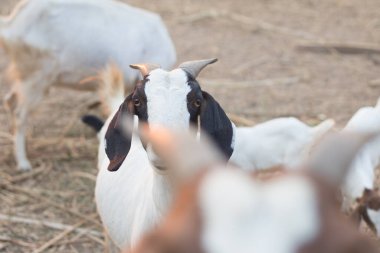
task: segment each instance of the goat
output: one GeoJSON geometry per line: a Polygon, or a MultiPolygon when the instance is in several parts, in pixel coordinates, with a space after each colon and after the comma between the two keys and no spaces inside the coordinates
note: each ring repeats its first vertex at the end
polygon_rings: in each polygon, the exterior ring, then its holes
{"type": "Polygon", "coordinates": [[[34,0],[20,2],[9,16],[0,18],[0,41],[6,53],[10,59],[9,70],[12,83],[11,90],[5,97],[5,103],[12,113],[14,122],[14,152],[18,168],[22,170],[28,170],[32,167],[27,157],[25,143],[25,132],[27,128],[27,120],[30,113],[40,102],[49,88],[53,85],[77,89],[94,89],[94,82],[81,85],[77,83],[89,76],[93,76],[111,60],[123,68],[126,83],[132,88],[138,78],[138,74],[129,69],[128,65],[134,62],[158,62],[165,68],[171,67],[176,60],[175,49],[164,24],[158,15],[144,10],[132,7],[117,1],[89,0],[34,0]]]}
{"type": "MultiPolygon", "coordinates": [[[[187,132],[190,126],[199,126],[202,131],[209,135],[223,154],[226,162],[236,152],[252,152],[247,149],[241,150],[234,150],[234,142],[239,136],[235,126],[228,118],[223,109],[211,95],[202,90],[196,79],[201,70],[209,64],[214,63],[217,59],[210,59],[183,63],[178,68],[168,72],[153,64],[138,64],[130,66],[140,70],[143,80],[136,86],[134,91],[122,102],[119,95],[123,93],[110,90],[102,92],[110,107],[116,112],[108,118],[99,134],[100,141],[98,157],[99,174],[95,191],[98,209],[103,222],[110,236],[118,247],[129,247],[134,244],[141,233],[156,222],[169,205],[173,193],[171,180],[167,175],[166,167],[157,156],[149,143],[141,143],[138,137],[125,133],[124,129],[133,129],[140,122],[167,127],[187,132]],[[136,217],[138,208],[128,208],[132,204],[138,207],[140,202],[144,203],[141,208],[147,209],[136,217]],[[129,194],[132,188],[135,195],[129,194]],[[122,105],[118,108],[114,108],[118,104],[122,105]],[[108,171],[118,171],[113,174],[108,171]]],[[[106,84],[101,87],[112,87],[117,91],[121,85],[118,80],[122,80],[119,76],[118,71],[113,68],[108,68],[101,77],[106,84]]],[[[95,124],[94,129],[99,129],[99,121],[90,116],[83,117],[84,123],[95,124]]],[[[308,143],[319,131],[311,130],[304,134],[309,136],[308,143]]]]}
{"type": "Polygon", "coordinates": [[[195,176],[183,182],[170,209],[157,227],[146,234],[137,246],[128,252],[139,253],[153,252],[158,253],[170,252],[175,253],[228,253],[232,252],[247,253],[253,252],[260,253],[348,253],[374,253],[379,251],[365,236],[360,234],[341,212],[335,194],[348,169],[353,156],[374,134],[362,135],[340,134],[324,139],[313,157],[299,170],[288,171],[284,170],[273,178],[269,178],[265,182],[259,181],[246,171],[230,167],[226,168],[215,154],[218,150],[210,149],[211,144],[195,142],[190,135],[173,134],[162,128],[151,128],[147,138],[152,144],[158,155],[170,165],[173,173],[183,173],[173,168],[181,168],[194,171],[195,176]],[[198,154],[203,154],[200,159],[198,154]]]}
{"type": "Polygon", "coordinates": [[[303,162],[308,156],[311,150],[326,133],[331,130],[335,123],[331,118],[314,127],[310,127],[294,117],[288,117],[286,118],[278,118],[270,120],[252,127],[237,127],[234,149],[235,150],[230,159],[231,163],[235,164],[239,167],[247,170],[260,169],[265,169],[281,165],[291,168],[295,167],[303,162]]]}
{"type": "MultiPolygon", "coordinates": [[[[351,206],[356,206],[353,215],[359,223],[362,217],[372,230],[380,237],[380,195],[374,185],[375,179],[375,170],[380,163],[380,138],[376,138],[364,146],[357,154],[350,168],[347,176],[342,187],[343,199],[343,210],[347,212],[351,206]]],[[[342,131],[343,132],[367,133],[380,130],[380,98],[375,107],[362,107],[353,115],[342,131]]]]}
{"type": "MultiPolygon", "coordinates": [[[[158,125],[187,132],[191,125],[198,125],[211,136],[227,160],[233,151],[233,137],[234,127],[216,100],[209,94],[202,90],[196,79],[201,70],[209,64],[214,63],[216,59],[184,62],[177,68],[171,71],[166,71],[151,64],[130,65],[140,71],[144,79],[138,83],[133,92],[126,97],[124,101],[116,101],[122,97],[122,90],[118,82],[101,86],[115,89],[103,92],[113,113],[106,121],[98,134],[99,140],[98,162],[99,172],[97,179],[95,193],[97,208],[108,235],[119,248],[131,247],[139,240],[142,234],[157,223],[170,204],[173,193],[173,180],[169,175],[164,164],[162,164],[149,143],[142,143],[139,137],[133,134],[128,134],[123,130],[136,128],[142,121],[150,125],[158,125]],[[120,108],[114,108],[118,103],[120,108]]],[[[112,73],[102,75],[104,82],[114,82],[122,79],[114,77],[122,74],[108,68],[112,73]]],[[[99,121],[90,116],[86,116],[84,122],[98,124],[94,129],[99,129],[99,121]]]]}

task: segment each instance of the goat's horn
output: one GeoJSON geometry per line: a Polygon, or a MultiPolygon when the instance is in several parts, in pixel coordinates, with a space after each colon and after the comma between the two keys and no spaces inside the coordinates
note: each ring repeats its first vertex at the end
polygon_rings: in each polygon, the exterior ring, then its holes
{"type": "Polygon", "coordinates": [[[159,68],[160,68],[160,65],[154,64],[144,63],[146,64],[131,64],[130,67],[134,69],[138,69],[141,73],[143,77],[144,77],[149,74],[152,70],[159,68]]]}
{"type": "Polygon", "coordinates": [[[213,63],[217,61],[217,58],[211,58],[213,59],[198,60],[192,61],[188,61],[183,63],[179,65],[179,69],[180,68],[185,71],[189,74],[195,79],[199,74],[203,68],[204,68],[208,65],[213,63]]]}

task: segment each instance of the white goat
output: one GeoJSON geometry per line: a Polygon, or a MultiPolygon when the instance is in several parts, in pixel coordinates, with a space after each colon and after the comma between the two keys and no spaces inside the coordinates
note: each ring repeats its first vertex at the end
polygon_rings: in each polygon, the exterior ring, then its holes
{"type": "MultiPolygon", "coordinates": [[[[197,75],[206,65],[215,62],[215,59],[182,63],[180,67],[169,72],[148,64],[132,65],[140,70],[144,79],[138,84],[133,92],[122,102],[118,93],[113,91],[103,92],[111,107],[122,104],[114,115],[107,120],[99,135],[101,142],[99,148],[99,173],[96,190],[96,196],[99,213],[107,230],[111,237],[119,247],[128,247],[134,244],[141,233],[156,222],[171,201],[173,180],[168,176],[164,166],[149,144],[145,150],[138,137],[124,134],[124,128],[132,129],[131,121],[123,125],[123,119],[137,116],[138,120],[151,124],[164,126],[173,129],[188,131],[190,125],[198,126],[198,120],[201,129],[208,134],[217,145],[227,159],[234,152],[242,152],[247,155],[255,155],[250,149],[243,146],[240,150],[234,150],[234,140],[239,140],[239,134],[218,103],[207,93],[202,90],[196,79],[197,75]],[[108,170],[118,171],[111,174],[108,170]]],[[[305,128],[303,142],[298,140],[291,142],[292,146],[309,144],[319,135],[332,125],[330,121],[324,124],[329,127],[318,127],[314,130],[300,123],[305,128]]],[[[118,80],[122,80],[114,69],[110,68],[103,74],[104,87],[113,87],[117,91],[121,85],[118,80]]],[[[92,117],[85,117],[84,121],[99,130],[100,121],[92,117]]],[[[284,161],[284,157],[278,158],[274,156],[272,164],[277,165],[284,161]]],[[[290,150],[289,145],[282,146],[283,152],[278,152],[279,157],[290,150]]],[[[298,158],[301,154],[292,154],[298,158]]],[[[293,120],[285,118],[287,122],[293,120]]]]}
{"type": "MultiPolygon", "coordinates": [[[[155,154],[150,145],[145,150],[138,136],[125,133],[125,129],[137,128],[138,121],[146,122],[150,125],[158,125],[187,132],[191,125],[197,125],[198,121],[202,129],[210,135],[227,158],[232,154],[233,126],[222,109],[212,96],[201,90],[200,86],[196,79],[200,71],[207,65],[216,61],[215,59],[182,63],[177,69],[169,72],[148,64],[132,65],[132,67],[140,69],[144,79],[138,83],[133,92],[123,101],[116,102],[122,95],[120,73],[109,68],[103,76],[103,81],[109,84],[102,87],[111,87],[118,92],[110,90],[105,92],[110,107],[121,104],[119,108],[112,108],[116,111],[108,118],[99,134],[100,141],[98,159],[99,173],[97,179],[95,192],[98,211],[105,227],[112,241],[120,248],[131,247],[138,241],[143,233],[156,224],[169,205],[171,200],[174,182],[168,173],[165,166],[155,154]]],[[[99,121],[87,116],[84,121],[90,124],[95,122],[95,128],[99,130],[99,121]]]]}
{"type": "MultiPolygon", "coordinates": [[[[352,164],[347,177],[342,188],[343,196],[343,209],[346,211],[359,200],[359,205],[364,205],[359,207],[361,214],[370,227],[380,236],[380,196],[374,186],[375,180],[375,170],[380,163],[380,136],[364,146],[356,156],[352,164]]],[[[342,131],[344,132],[359,133],[368,133],[380,130],[380,99],[375,107],[364,107],[359,109],[353,116],[342,131]]]]}
{"type": "Polygon", "coordinates": [[[282,174],[277,174],[263,181],[257,180],[256,175],[234,168],[225,168],[214,149],[210,150],[211,144],[195,142],[191,135],[175,134],[157,128],[151,130],[148,138],[161,158],[168,164],[173,173],[181,173],[178,168],[193,171],[196,175],[185,180],[170,209],[157,227],[145,235],[142,240],[131,252],[136,253],[146,253],[150,252],[161,253],[171,252],[180,253],[229,253],[233,252],[246,253],[310,253],[314,252],[335,253],[373,253],[378,252],[377,248],[369,239],[359,233],[340,211],[335,194],[355,154],[372,135],[355,136],[340,134],[328,137],[322,142],[315,155],[299,170],[287,171],[282,169],[282,174]]]}
{"type": "Polygon", "coordinates": [[[167,68],[171,67],[176,59],[174,47],[165,26],[159,16],[153,13],[126,5],[118,1],[90,0],[34,0],[20,2],[9,17],[0,18],[0,41],[10,59],[10,66],[12,82],[11,90],[7,95],[5,99],[7,105],[13,113],[15,130],[14,138],[15,156],[19,169],[26,170],[31,169],[31,164],[27,158],[25,144],[25,133],[27,126],[27,119],[32,109],[39,103],[50,86],[54,85],[87,90],[95,87],[88,83],[79,86],[78,82],[86,77],[94,75],[109,62],[113,61],[123,68],[126,84],[132,88],[139,75],[129,69],[128,65],[134,62],[156,62],[167,68]]]}
{"type": "Polygon", "coordinates": [[[230,161],[238,166],[247,170],[260,169],[266,169],[281,165],[285,166],[289,168],[293,168],[300,164],[307,158],[312,148],[335,124],[333,120],[329,119],[312,128],[292,116],[287,118],[278,118],[250,127],[237,127],[235,140],[234,151],[230,159],[230,161]]]}

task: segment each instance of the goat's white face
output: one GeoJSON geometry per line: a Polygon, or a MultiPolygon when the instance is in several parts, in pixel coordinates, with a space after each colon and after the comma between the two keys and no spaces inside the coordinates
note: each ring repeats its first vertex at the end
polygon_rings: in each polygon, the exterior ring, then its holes
{"type": "MultiPolygon", "coordinates": [[[[178,131],[189,131],[191,124],[197,126],[199,121],[201,129],[208,133],[228,159],[231,156],[233,149],[232,145],[233,141],[233,129],[232,124],[221,107],[210,94],[202,90],[196,78],[201,69],[207,65],[215,61],[215,59],[183,63],[180,67],[171,71],[167,71],[157,68],[148,70],[151,65],[145,64],[137,65],[133,65],[134,68],[138,68],[144,77],[142,81],[137,84],[132,94],[127,97],[110,123],[105,137],[107,144],[106,152],[110,161],[109,170],[117,170],[127,155],[129,151],[131,143],[131,136],[126,135],[122,123],[123,115],[136,115],[141,122],[178,131]]],[[[162,167],[158,158],[148,143],[147,148],[148,157],[153,164],[162,167]]]]}
{"type": "MultiPolygon", "coordinates": [[[[190,125],[190,114],[187,105],[187,96],[191,90],[188,84],[188,78],[186,72],[180,69],[176,69],[172,71],[168,72],[161,69],[151,71],[145,83],[145,91],[147,106],[147,121],[150,125],[154,125],[164,127],[175,130],[188,130],[190,125]]],[[[147,153],[150,160],[156,167],[161,167],[163,166],[160,159],[153,150],[150,144],[147,145],[147,153]]]]}
{"type": "Polygon", "coordinates": [[[187,96],[191,90],[188,84],[188,78],[184,70],[178,69],[168,72],[161,69],[156,69],[150,73],[145,84],[145,92],[147,100],[148,123],[175,130],[185,130],[189,129],[190,115],[187,105],[187,96]]]}

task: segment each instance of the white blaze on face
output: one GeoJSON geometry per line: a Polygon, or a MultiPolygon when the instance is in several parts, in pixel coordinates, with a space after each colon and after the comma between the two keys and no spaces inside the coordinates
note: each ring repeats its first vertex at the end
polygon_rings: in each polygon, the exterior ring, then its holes
{"type": "Polygon", "coordinates": [[[187,77],[184,71],[180,69],[175,69],[169,72],[160,69],[156,69],[151,72],[148,77],[149,81],[145,85],[145,92],[147,100],[148,123],[176,130],[189,129],[189,123],[190,115],[187,106],[187,96],[191,89],[189,88],[187,77]]]}
{"type": "Polygon", "coordinates": [[[213,253],[229,253],[233,252],[246,253],[293,253],[308,242],[317,236],[319,229],[319,215],[317,211],[317,203],[314,189],[307,179],[299,177],[284,178],[263,184],[254,181],[248,176],[239,171],[233,171],[220,169],[209,174],[202,183],[199,194],[201,213],[203,221],[203,228],[201,238],[201,243],[206,252],[213,253]]]}
{"type": "MultiPolygon", "coordinates": [[[[190,119],[190,114],[187,107],[187,96],[191,89],[190,88],[186,74],[182,69],[175,69],[169,72],[159,69],[157,69],[150,72],[148,80],[145,85],[145,93],[147,100],[147,106],[148,122],[149,124],[167,128],[174,130],[188,130],[190,125],[189,121],[190,119]]],[[[160,160],[153,151],[150,145],[147,146],[147,151],[149,159],[156,165],[160,165],[160,160]]]]}

